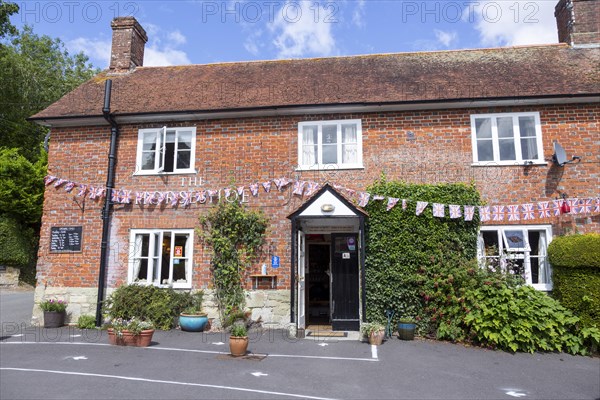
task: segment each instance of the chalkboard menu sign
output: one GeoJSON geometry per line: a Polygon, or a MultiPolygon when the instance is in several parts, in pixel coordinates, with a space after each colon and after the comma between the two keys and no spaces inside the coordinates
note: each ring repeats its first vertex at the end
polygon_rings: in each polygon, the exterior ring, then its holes
{"type": "Polygon", "coordinates": [[[82,226],[77,226],[75,227],[51,227],[50,250],[52,252],[78,252],[82,251],[82,226]]]}

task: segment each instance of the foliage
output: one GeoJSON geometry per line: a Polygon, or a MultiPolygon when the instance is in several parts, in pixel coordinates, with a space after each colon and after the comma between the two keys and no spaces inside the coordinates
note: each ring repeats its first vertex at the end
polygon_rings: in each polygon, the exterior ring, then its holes
{"type": "Polygon", "coordinates": [[[370,323],[368,323],[362,324],[361,328],[361,332],[363,335],[370,336],[375,333],[384,332],[385,328],[382,324],[374,322],[370,323]]]}
{"type": "Polygon", "coordinates": [[[104,313],[109,319],[114,321],[118,319],[127,320],[134,318],[141,320],[148,320],[153,321],[154,325],[159,329],[166,330],[172,329],[175,325],[175,319],[186,307],[190,307],[193,303],[193,299],[191,294],[186,292],[178,292],[170,288],[159,288],[154,286],[138,285],[124,285],[116,289],[104,302],[104,313]]]}
{"type": "Polygon", "coordinates": [[[247,335],[247,329],[245,325],[235,325],[231,327],[231,332],[230,336],[235,337],[246,337],[247,335]]]}
{"type": "Polygon", "coordinates": [[[600,234],[572,235],[555,238],[549,246],[548,251],[549,258],[553,266],[553,295],[564,306],[580,317],[584,325],[600,327],[600,234]]]}
{"type": "Polygon", "coordinates": [[[16,14],[19,10],[18,5],[14,3],[0,0],[0,39],[6,35],[16,35],[17,31],[16,27],[10,23],[9,15],[16,14]]]}
{"type": "MultiPolygon", "coordinates": [[[[423,276],[418,274],[419,270],[426,269],[434,262],[452,254],[456,259],[467,260],[474,258],[476,254],[477,233],[478,225],[477,214],[473,221],[466,221],[462,218],[456,219],[433,217],[430,207],[418,217],[415,213],[415,200],[448,204],[480,204],[480,197],[475,188],[464,184],[421,185],[398,182],[387,182],[384,175],[366,191],[387,196],[408,200],[406,211],[399,205],[386,212],[386,204],[377,201],[371,202],[365,209],[369,213],[366,256],[367,319],[371,321],[386,322],[385,310],[395,310],[394,325],[400,317],[417,316],[423,313],[422,291],[421,287],[424,283],[423,276]]],[[[423,330],[427,323],[420,318],[420,325],[423,330]]]]}
{"type": "Polygon", "coordinates": [[[12,218],[0,214],[0,248],[2,248],[2,252],[0,252],[0,264],[19,267],[29,265],[31,262],[33,247],[33,230],[24,227],[17,221],[12,218]]]}
{"type": "Polygon", "coordinates": [[[40,307],[43,311],[52,312],[65,312],[67,307],[67,302],[61,299],[57,300],[53,299],[49,299],[44,301],[40,303],[40,307]]]}
{"type": "Polygon", "coordinates": [[[581,328],[580,320],[556,301],[544,293],[527,286],[513,288],[501,284],[497,285],[485,285],[466,293],[471,311],[464,317],[464,322],[469,329],[474,341],[484,345],[505,350],[534,352],[535,351],[562,351],[574,354],[587,354],[590,348],[597,347],[600,342],[600,331],[596,328],[581,328]]]}
{"type": "Polygon", "coordinates": [[[195,292],[195,293],[191,295],[191,304],[182,311],[183,314],[192,315],[205,314],[203,311],[203,305],[204,291],[200,290],[195,292]]]}
{"type": "Polygon", "coordinates": [[[582,235],[571,235],[558,237],[554,238],[548,247],[548,254],[550,263],[554,266],[565,268],[593,268],[600,271],[600,234],[596,233],[590,233],[582,235]]]}
{"type": "Polygon", "coordinates": [[[80,315],[78,319],[77,326],[80,329],[95,329],[96,327],[95,320],[95,316],[91,315],[80,315]]]}
{"type": "Polygon", "coordinates": [[[115,334],[121,336],[125,330],[135,335],[139,335],[143,330],[148,330],[155,329],[154,324],[150,321],[133,317],[130,319],[117,318],[109,322],[108,326],[114,330],[115,334]]]}
{"type": "Polygon", "coordinates": [[[265,241],[265,236],[268,220],[261,211],[250,211],[242,203],[222,201],[206,215],[199,218],[200,224],[198,234],[212,250],[211,267],[213,281],[222,321],[234,310],[240,310],[244,308],[245,298],[242,283],[242,278],[245,270],[251,266],[259,257],[261,248],[265,241]]]}
{"type": "Polygon", "coordinates": [[[45,174],[45,165],[38,163],[32,163],[20,154],[17,149],[0,148],[0,188],[0,213],[9,215],[24,224],[34,225],[40,222],[42,210],[44,186],[43,182],[43,178],[45,174]]]}
{"type": "Polygon", "coordinates": [[[67,52],[61,40],[35,34],[31,27],[25,26],[22,31],[16,33],[6,45],[0,45],[0,84],[3,100],[0,106],[0,130],[3,134],[0,138],[0,147],[18,148],[20,153],[30,160],[35,161],[39,158],[41,145],[47,129],[25,119],[45,108],[96,74],[99,70],[93,69],[86,56],[82,53],[71,55],[67,52]]]}

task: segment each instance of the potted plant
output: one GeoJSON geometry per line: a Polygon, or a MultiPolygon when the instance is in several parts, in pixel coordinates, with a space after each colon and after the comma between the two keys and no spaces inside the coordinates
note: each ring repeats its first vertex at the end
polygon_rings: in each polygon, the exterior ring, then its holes
{"type": "Polygon", "coordinates": [[[120,318],[110,321],[108,331],[110,345],[111,344],[116,345],[129,346],[146,347],[150,345],[154,331],[154,326],[151,321],[145,321],[134,317],[128,320],[120,318]]]}
{"type": "Polygon", "coordinates": [[[366,323],[361,326],[361,331],[368,339],[370,344],[375,345],[381,345],[385,334],[385,330],[384,326],[375,322],[370,323],[366,323]]]}
{"type": "Polygon", "coordinates": [[[198,291],[192,295],[192,304],[183,310],[180,314],[179,319],[180,330],[192,332],[201,332],[205,329],[208,322],[208,318],[206,313],[202,311],[203,295],[204,295],[203,291],[198,291]]]}
{"type": "Polygon", "coordinates": [[[245,325],[236,324],[232,327],[229,341],[230,351],[231,355],[235,357],[242,356],[246,354],[248,346],[249,340],[247,334],[247,329],[245,325]]]}
{"type": "Polygon", "coordinates": [[[416,327],[416,323],[414,319],[410,318],[404,318],[399,321],[398,326],[398,335],[399,339],[404,340],[413,340],[415,332],[416,327]]]}
{"type": "Polygon", "coordinates": [[[64,324],[66,314],[67,302],[60,300],[50,299],[44,301],[40,303],[40,307],[43,311],[44,319],[44,328],[55,328],[62,327],[64,324]]]}

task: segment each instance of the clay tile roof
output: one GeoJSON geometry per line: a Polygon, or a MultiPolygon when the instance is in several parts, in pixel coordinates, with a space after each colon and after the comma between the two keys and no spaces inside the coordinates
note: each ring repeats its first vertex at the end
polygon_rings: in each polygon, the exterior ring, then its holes
{"type": "Polygon", "coordinates": [[[104,82],[108,77],[113,80],[111,111],[117,115],[127,115],[191,111],[204,112],[302,106],[401,103],[495,99],[506,98],[591,96],[600,94],[600,50],[592,48],[572,48],[564,44],[513,47],[490,49],[387,54],[343,57],[228,63],[166,67],[139,67],[132,72],[117,75],[104,71],[34,116],[33,120],[71,117],[100,116],[103,102],[104,82]]]}

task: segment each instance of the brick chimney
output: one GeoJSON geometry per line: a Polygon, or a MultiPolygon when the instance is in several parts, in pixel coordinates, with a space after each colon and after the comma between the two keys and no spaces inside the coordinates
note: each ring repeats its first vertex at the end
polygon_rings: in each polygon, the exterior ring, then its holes
{"type": "Polygon", "coordinates": [[[110,65],[109,69],[114,71],[123,72],[131,70],[143,65],[144,51],[145,43],[149,40],[145,31],[134,17],[117,17],[110,23],[113,31],[110,65]]]}
{"type": "Polygon", "coordinates": [[[600,0],[560,0],[555,8],[555,17],[557,22],[558,30],[559,42],[568,44],[574,47],[600,47],[600,0]]]}

